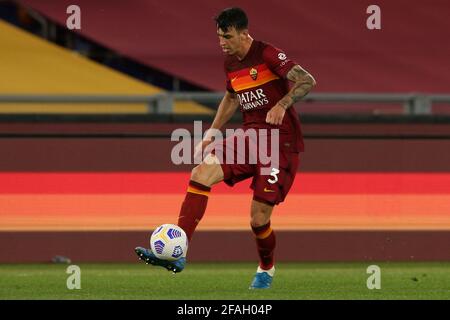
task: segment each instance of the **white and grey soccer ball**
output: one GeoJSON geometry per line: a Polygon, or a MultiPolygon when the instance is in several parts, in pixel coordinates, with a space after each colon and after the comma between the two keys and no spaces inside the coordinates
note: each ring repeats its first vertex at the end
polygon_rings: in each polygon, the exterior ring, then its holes
{"type": "Polygon", "coordinates": [[[150,239],[150,243],[151,249],[157,258],[172,261],[180,259],[178,258],[186,257],[188,246],[188,242],[186,234],[183,229],[176,225],[172,224],[164,224],[157,227],[152,234],[150,239]]]}

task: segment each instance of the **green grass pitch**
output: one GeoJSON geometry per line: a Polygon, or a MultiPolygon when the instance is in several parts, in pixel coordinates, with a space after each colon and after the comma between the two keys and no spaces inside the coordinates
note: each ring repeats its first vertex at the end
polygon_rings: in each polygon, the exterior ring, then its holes
{"type": "Polygon", "coordinates": [[[277,263],[277,271],[272,288],[268,290],[247,290],[256,268],[255,263],[190,263],[183,272],[175,275],[159,267],[148,266],[142,263],[128,264],[79,264],[81,271],[81,290],[69,290],[65,284],[70,275],[66,273],[67,265],[49,264],[8,264],[0,265],[0,299],[178,299],[215,299],[219,300],[234,299],[368,299],[450,299],[450,262],[434,263],[415,262],[403,263],[369,263],[277,263]],[[369,290],[366,285],[367,278],[371,275],[365,272],[370,264],[377,264],[381,269],[381,289],[369,290]]]}

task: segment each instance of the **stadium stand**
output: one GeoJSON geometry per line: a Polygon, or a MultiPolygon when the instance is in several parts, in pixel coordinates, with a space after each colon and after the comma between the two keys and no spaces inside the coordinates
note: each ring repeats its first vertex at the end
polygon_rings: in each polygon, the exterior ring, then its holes
{"type": "MultiPolygon", "coordinates": [[[[385,0],[376,1],[382,9],[382,30],[371,31],[365,28],[367,3],[348,0],[333,2],[322,0],[305,2],[268,0],[262,4],[256,0],[239,3],[249,14],[251,33],[255,38],[270,42],[284,50],[308,69],[312,68],[315,74],[320,75],[316,92],[415,92],[436,93],[448,91],[450,80],[450,44],[447,40],[450,23],[447,16],[449,7],[447,0],[435,0],[415,5],[406,0],[391,1],[385,0]]],[[[80,33],[140,62],[155,67],[213,90],[224,91],[224,77],[222,73],[222,60],[212,18],[223,8],[232,5],[232,1],[224,0],[216,1],[200,0],[186,2],[133,0],[110,5],[110,0],[80,0],[76,3],[82,8],[83,24],[80,33]]],[[[66,10],[71,1],[33,0],[21,0],[20,2],[37,10],[60,24],[65,25],[67,17],[66,10]]]]}
{"type": "MultiPolygon", "coordinates": [[[[152,117],[145,105],[123,106],[83,105],[83,112],[135,114],[140,120],[127,122],[129,118],[98,118],[84,122],[79,119],[40,121],[1,117],[0,200],[0,262],[42,262],[55,252],[68,253],[79,261],[136,261],[129,248],[147,238],[150,227],[166,222],[175,222],[192,165],[175,165],[170,159],[174,144],[169,135],[176,129],[192,130],[192,119],[211,120],[211,110],[196,104],[176,103],[174,113],[193,112],[189,117],[152,117]],[[41,249],[24,258],[16,248],[27,248],[38,243],[41,249]]],[[[377,102],[364,109],[358,103],[349,117],[331,117],[332,112],[345,109],[335,103],[316,108],[321,117],[301,117],[306,141],[306,152],[301,157],[300,172],[289,197],[273,218],[280,244],[279,260],[449,260],[450,129],[449,118],[406,114],[398,117],[354,117],[364,110],[377,111],[380,107],[377,102]]],[[[421,4],[420,9],[406,0],[393,1],[381,0],[383,30],[370,31],[365,28],[366,4],[348,0],[333,3],[323,0],[311,2],[251,1],[241,3],[249,12],[253,37],[270,42],[284,49],[317,77],[319,85],[313,93],[448,93],[450,44],[445,39],[450,26],[446,16],[449,6],[447,1],[436,0],[421,4]]],[[[77,0],[82,12],[82,29],[76,33],[141,63],[211,90],[224,90],[222,60],[212,19],[219,10],[232,4],[229,0],[182,2],[168,2],[136,0],[123,2],[77,0]]],[[[0,94],[156,94],[164,91],[159,88],[133,79],[0,21],[1,62],[6,76],[0,80],[0,94]]],[[[247,215],[251,194],[246,181],[232,189],[220,184],[215,189],[191,253],[192,260],[240,261],[255,253],[249,234],[247,215]],[[238,245],[246,254],[234,254],[238,245]]],[[[64,27],[70,1],[20,0],[22,4],[64,27]]],[[[42,113],[81,112],[80,105],[0,105],[2,113],[42,113]]],[[[402,113],[402,106],[387,105],[383,112],[402,113]]],[[[308,110],[308,104],[301,102],[301,111],[308,110]]]]}
{"type": "MultiPolygon", "coordinates": [[[[96,63],[76,53],[50,43],[0,20],[0,41],[2,45],[0,52],[0,61],[2,61],[0,84],[0,94],[17,95],[94,95],[152,95],[164,92],[159,88],[139,81],[96,63]]],[[[96,114],[144,114],[150,112],[147,104],[103,104],[99,103],[93,104],[60,104],[56,103],[52,104],[35,103],[31,104],[22,104],[2,103],[0,107],[0,113],[16,114],[21,113],[96,114]]],[[[174,112],[179,113],[189,113],[210,114],[210,110],[198,104],[191,102],[179,102],[174,105],[174,112]]]]}

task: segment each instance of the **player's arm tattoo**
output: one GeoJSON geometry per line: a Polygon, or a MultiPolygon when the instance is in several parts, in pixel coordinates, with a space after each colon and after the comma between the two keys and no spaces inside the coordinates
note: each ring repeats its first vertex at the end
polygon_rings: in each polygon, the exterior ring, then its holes
{"type": "Polygon", "coordinates": [[[294,84],[291,89],[278,103],[280,105],[286,110],[298,101],[308,93],[316,83],[315,79],[308,72],[298,65],[296,65],[287,73],[287,79],[295,83],[294,84]]]}

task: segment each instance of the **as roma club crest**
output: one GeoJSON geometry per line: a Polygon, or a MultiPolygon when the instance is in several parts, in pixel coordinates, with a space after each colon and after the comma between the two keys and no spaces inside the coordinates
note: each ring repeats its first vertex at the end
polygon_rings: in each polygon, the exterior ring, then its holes
{"type": "Polygon", "coordinates": [[[258,75],[258,71],[254,68],[252,68],[249,72],[250,75],[253,80],[256,80],[258,75]]]}

